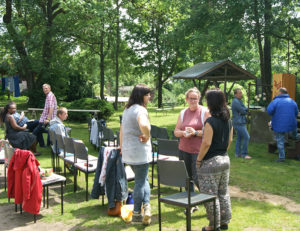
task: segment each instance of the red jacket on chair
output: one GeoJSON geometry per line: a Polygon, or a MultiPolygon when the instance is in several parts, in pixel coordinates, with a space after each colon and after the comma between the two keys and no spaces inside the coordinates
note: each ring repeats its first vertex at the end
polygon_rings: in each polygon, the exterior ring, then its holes
{"type": "Polygon", "coordinates": [[[26,150],[16,149],[11,159],[9,164],[7,180],[8,186],[8,198],[15,198],[15,204],[22,204],[22,208],[26,211],[33,214],[39,214],[41,204],[42,196],[42,185],[38,169],[39,163],[32,152],[26,150]]]}

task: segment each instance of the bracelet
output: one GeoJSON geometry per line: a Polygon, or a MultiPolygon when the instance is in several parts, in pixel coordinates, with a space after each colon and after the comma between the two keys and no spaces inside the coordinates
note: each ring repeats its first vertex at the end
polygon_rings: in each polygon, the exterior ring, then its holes
{"type": "Polygon", "coordinates": [[[197,160],[199,159],[195,160],[198,162],[202,162],[202,160],[197,160]]]}

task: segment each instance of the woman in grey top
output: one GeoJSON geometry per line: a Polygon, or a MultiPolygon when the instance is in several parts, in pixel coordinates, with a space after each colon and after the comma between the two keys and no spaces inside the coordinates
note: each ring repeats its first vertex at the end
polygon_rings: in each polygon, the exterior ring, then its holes
{"type": "Polygon", "coordinates": [[[124,110],[122,118],[122,123],[120,131],[120,144],[123,162],[130,165],[135,174],[135,183],[133,195],[134,209],[132,219],[133,222],[141,222],[145,225],[149,225],[151,222],[150,195],[150,186],[148,180],[148,174],[149,162],[151,162],[150,123],[146,106],[150,99],[150,89],[144,84],[137,84],[134,88],[129,99],[129,101],[124,110]],[[143,215],[141,212],[141,208],[143,205],[143,215]]]}

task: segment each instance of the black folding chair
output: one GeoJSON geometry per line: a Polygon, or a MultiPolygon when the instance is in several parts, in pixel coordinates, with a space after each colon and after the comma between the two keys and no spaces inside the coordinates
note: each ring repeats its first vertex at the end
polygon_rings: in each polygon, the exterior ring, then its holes
{"type": "MultiPolygon", "coordinates": [[[[159,230],[161,231],[161,202],[173,205],[182,207],[186,209],[186,230],[191,231],[191,215],[190,210],[191,208],[200,204],[213,201],[214,205],[214,220],[216,221],[216,196],[212,195],[193,192],[191,192],[189,184],[190,180],[183,160],[178,161],[166,160],[158,160],[158,199],[159,221],[159,230]],[[186,187],[187,191],[168,195],[161,198],[161,184],[169,186],[182,187],[186,187]]],[[[216,230],[216,223],[214,221],[214,230],[216,230]]]]}

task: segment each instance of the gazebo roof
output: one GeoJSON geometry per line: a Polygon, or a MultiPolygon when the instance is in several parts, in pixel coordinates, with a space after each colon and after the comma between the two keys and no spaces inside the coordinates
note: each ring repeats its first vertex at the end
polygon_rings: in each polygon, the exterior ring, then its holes
{"type": "Polygon", "coordinates": [[[175,79],[193,79],[217,81],[232,81],[257,79],[254,75],[227,59],[223,60],[208,62],[203,62],[196,64],[193,66],[172,76],[175,79]]]}

